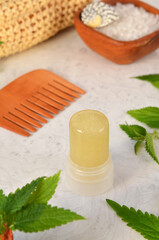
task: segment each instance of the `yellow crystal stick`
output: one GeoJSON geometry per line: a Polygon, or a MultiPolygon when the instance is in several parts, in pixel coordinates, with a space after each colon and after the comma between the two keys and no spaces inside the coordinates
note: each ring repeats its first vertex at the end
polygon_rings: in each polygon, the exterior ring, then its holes
{"type": "Polygon", "coordinates": [[[102,164],[108,159],[109,153],[109,125],[108,120],[105,116],[105,115],[97,111],[89,110],[84,110],[86,111],[81,111],[73,115],[70,121],[70,157],[72,161],[76,164],[81,167],[96,167],[102,164]]]}
{"type": "Polygon", "coordinates": [[[113,166],[111,158],[109,152],[109,124],[108,120],[104,114],[98,111],[94,110],[86,110],[75,113],[71,118],[69,127],[70,131],[70,152],[69,159],[67,163],[66,174],[68,182],[72,189],[76,192],[80,194],[89,195],[96,195],[104,192],[109,189],[112,185],[113,181],[113,166]]]}

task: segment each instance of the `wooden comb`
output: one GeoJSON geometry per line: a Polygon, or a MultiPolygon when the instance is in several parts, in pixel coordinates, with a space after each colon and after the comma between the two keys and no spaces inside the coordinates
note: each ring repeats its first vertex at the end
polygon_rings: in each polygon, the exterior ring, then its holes
{"type": "Polygon", "coordinates": [[[80,94],[84,94],[86,92],[81,89],[73,84],[51,72],[47,70],[40,69],[28,73],[18,78],[3,88],[0,92],[0,126],[21,135],[26,136],[30,136],[32,133],[37,131],[37,128],[41,128],[43,123],[47,123],[47,118],[53,118],[54,114],[58,114],[59,110],[64,110],[64,107],[67,106],[77,98],[79,98],[80,94]]]}

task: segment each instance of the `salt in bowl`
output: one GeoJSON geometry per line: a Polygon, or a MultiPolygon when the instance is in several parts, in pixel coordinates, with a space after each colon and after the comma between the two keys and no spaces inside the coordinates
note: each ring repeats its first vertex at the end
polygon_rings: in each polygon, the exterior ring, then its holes
{"type": "MultiPolygon", "coordinates": [[[[76,14],[74,19],[75,23],[75,26],[78,33],[85,43],[93,50],[108,59],[118,64],[129,64],[147,55],[152,52],[158,48],[159,48],[159,30],[156,31],[143,37],[136,40],[130,41],[119,41],[107,36],[104,34],[99,32],[92,28],[85,25],[81,20],[81,11],[76,14]]],[[[159,10],[145,3],[138,0],[104,0],[102,1],[108,4],[113,5],[117,3],[127,4],[128,3],[134,4],[135,6],[144,8],[147,11],[151,13],[156,15],[159,14],[159,10]]]]}

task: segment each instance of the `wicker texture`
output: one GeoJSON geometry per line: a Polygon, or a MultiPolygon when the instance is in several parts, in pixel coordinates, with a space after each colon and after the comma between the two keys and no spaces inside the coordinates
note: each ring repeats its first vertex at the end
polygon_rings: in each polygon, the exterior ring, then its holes
{"type": "Polygon", "coordinates": [[[93,0],[2,0],[0,3],[0,41],[5,42],[0,47],[0,57],[2,57],[22,51],[36,44],[45,40],[54,35],[59,31],[73,24],[74,13],[80,10],[85,6],[93,0]]]}

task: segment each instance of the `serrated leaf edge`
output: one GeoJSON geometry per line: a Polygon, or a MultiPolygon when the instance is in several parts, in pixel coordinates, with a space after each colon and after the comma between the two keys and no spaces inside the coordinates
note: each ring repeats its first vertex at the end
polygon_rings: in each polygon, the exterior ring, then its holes
{"type": "MultiPolygon", "coordinates": [[[[26,231],[26,230],[21,228],[21,226],[17,227],[15,224],[15,226],[17,230],[22,231],[27,233],[40,232],[53,228],[58,227],[62,225],[64,225],[68,223],[70,223],[74,221],[81,220],[85,220],[85,218],[83,216],[79,215],[75,212],[73,212],[69,209],[59,208],[56,206],[46,205],[46,206],[39,217],[40,218],[45,211],[45,210],[49,210],[47,209],[46,208],[51,208],[50,209],[50,210],[54,209],[57,210],[61,210],[68,213],[73,214],[75,214],[74,218],[73,216],[69,216],[70,219],[68,220],[63,219],[63,222],[56,222],[54,226],[50,227],[49,225],[48,228],[45,224],[45,229],[33,230],[26,231]]],[[[38,219],[34,221],[33,224],[35,223],[35,225],[38,219]]],[[[43,204],[34,204],[37,205],[45,205],[43,204]]],[[[47,221],[47,216],[46,219],[47,221]]],[[[44,219],[43,220],[44,222],[44,219]]]]}
{"type": "MultiPolygon", "coordinates": [[[[148,238],[146,237],[150,235],[143,233],[140,229],[134,228],[136,227],[131,224],[133,223],[129,223],[125,218],[125,216],[121,216],[120,214],[120,210],[125,208],[127,210],[134,212],[135,214],[138,213],[143,216],[148,217],[152,217],[157,220],[159,220],[159,217],[155,216],[154,214],[150,214],[147,212],[143,213],[140,209],[136,210],[132,207],[128,208],[126,205],[122,205],[122,206],[116,202],[112,200],[108,199],[106,199],[106,201],[108,204],[125,223],[127,223],[127,226],[131,227],[133,229],[137,232],[138,232],[147,239],[150,240],[150,238],[148,238]],[[116,205],[116,206],[121,209],[116,209],[112,204],[112,203],[116,205]]],[[[158,231],[158,236],[159,234],[159,229],[158,231]]],[[[147,227],[147,225],[144,226],[147,227]]],[[[152,237],[150,236],[151,238],[152,240],[152,237]]],[[[143,222],[142,224],[144,225],[143,222]]],[[[156,229],[155,230],[156,232],[156,229]]]]}
{"type": "Polygon", "coordinates": [[[27,204],[38,203],[42,203],[40,204],[45,203],[47,203],[52,197],[53,196],[58,185],[58,183],[60,179],[61,170],[60,169],[57,173],[52,176],[48,177],[47,177],[44,179],[42,181],[33,193],[29,200],[28,200],[27,204]],[[48,179],[50,178],[55,178],[56,182],[55,181],[54,186],[53,190],[54,190],[50,196],[51,197],[48,197],[46,201],[38,200],[37,202],[37,200],[40,196],[37,192],[39,189],[38,188],[42,183],[48,179]]]}
{"type": "Polygon", "coordinates": [[[149,155],[155,160],[158,165],[159,163],[159,161],[156,155],[153,142],[153,135],[149,133],[146,134],[145,143],[145,148],[149,155]],[[152,145],[152,149],[150,150],[149,148],[148,137],[150,137],[151,135],[152,145]]]}

